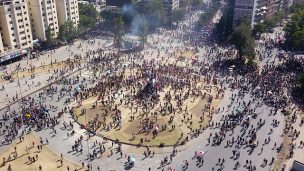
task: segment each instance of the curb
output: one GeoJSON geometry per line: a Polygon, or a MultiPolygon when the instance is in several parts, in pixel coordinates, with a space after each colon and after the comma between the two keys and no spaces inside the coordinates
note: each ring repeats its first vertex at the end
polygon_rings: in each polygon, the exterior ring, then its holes
{"type": "MultiPolygon", "coordinates": [[[[46,84],[48,85],[43,86],[40,88],[22,97],[24,98],[29,96],[33,94],[38,92],[39,91],[40,91],[49,86],[52,85],[57,82],[63,78],[67,77],[85,68],[86,67],[81,67],[83,68],[78,68],[77,70],[67,74],[67,75],[62,76],[56,80],[53,81],[53,82],[46,84]]],[[[19,102],[20,101],[22,100],[20,99],[18,99],[18,100],[9,104],[4,107],[0,108],[0,112],[1,111],[12,105],[13,105],[19,102]]]]}

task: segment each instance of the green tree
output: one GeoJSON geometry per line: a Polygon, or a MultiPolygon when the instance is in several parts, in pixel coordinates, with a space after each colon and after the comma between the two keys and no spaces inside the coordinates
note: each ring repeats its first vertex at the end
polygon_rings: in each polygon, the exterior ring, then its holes
{"type": "Polygon", "coordinates": [[[207,9],[204,13],[201,14],[195,26],[196,30],[201,30],[207,23],[211,21],[219,9],[220,7],[220,2],[218,0],[214,0],[213,2],[212,0],[211,7],[207,9]]]}
{"type": "Polygon", "coordinates": [[[140,40],[142,44],[143,48],[144,47],[147,41],[147,37],[148,31],[147,22],[144,16],[143,19],[143,20],[141,24],[140,25],[139,30],[139,34],[140,40]]]}
{"type": "Polygon", "coordinates": [[[64,24],[62,25],[60,25],[59,28],[59,33],[58,37],[61,42],[67,42],[66,27],[64,24]]]}
{"type": "Polygon", "coordinates": [[[54,34],[50,26],[48,26],[45,32],[46,40],[46,42],[49,48],[53,48],[52,47],[54,43],[54,34]]]}
{"type": "Polygon", "coordinates": [[[267,31],[267,27],[266,24],[262,23],[263,22],[258,22],[254,27],[253,32],[254,34],[265,33],[267,31]]]}
{"type": "Polygon", "coordinates": [[[87,4],[79,3],[78,7],[79,11],[79,15],[84,15],[88,17],[90,17],[96,20],[97,20],[98,14],[96,9],[93,4],[87,4]]]}
{"type": "Polygon", "coordinates": [[[229,36],[232,32],[233,20],[233,9],[231,5],[228,5],[224,10],[223,15],[221,17],[219,21],[216,25],[215,29],[216,37],[219,42],[226,42],[229,36]]]}
{"type": "Polygon", "coordinates": [[[59,37],[60,41],[65,42],[70,42],[78,36],[78,30],[74,25],[72,21],[67,21],[59,27],[59,37]]]}
{"type": "Polygon", "coordinates": [[[298,80],[301,87],[304,88],[304,73],[303,73],[300,75],[298,80]]]}
{"type": "Polygon", "coordinates": [[[147,17],[154,22],[149,22],[149,28],[155,29],[156,28],[162,25],[165,25],[169,23],[169,18],[167,13],[165,10],[162,2],[158,0],[150,0],[147,5],[144,6],[144,8],[139,8],[140,13],[147,17]]]}
{"type": "Polygon", "coordinates": [[[173,10],[172,15],[172,21],[174,22],[178,22],[182,20],[183,19],[185,15],[185,11],[181,10],[173,10]]]}
{"type": "Polygon", "coordinates": [[[197,9],[202,6],[203,1],[201,0],[192,0],[191,4],[193,8],[197,9]]]}
{"type": "Polygon", "coordinates": [[[249,22],[245,21],[244,21],[239,26],[235,27],[235,29],[232,33],[229,38],[230,43],[234,45],[238,51],[239,58],[243,59],[244,55],[245,56],[249,59],[253,59],[255,57],[254,44],[254,40],[252,36],[251,35],[251,28],[249,22]]]}
{"type": "Polygon", "coordinates": [[[286,34],[286,44],[290,49],[294,50],[298,50],[303,51],[304,49],[304,5],[302,6],[300,6],[294,10],[296,12],[292,14],[292,18],[291,19],[287,24],[285,28],[286,34]],[[303,8],[300,8],[301,7],[303,8]]]}
{"type": "Polygon", "coordinates": [[[116,47],[120,47],[123,39],[124,33],[124,23],[122,17],[117,17],[119,18],[115,18],[114,21],[114,46],[116,47]]]}
{"type": "Polygon", "coordinates": [[[96,22],[98,19],[98,14],[96,9],[93,4],[85,4],[79,3],[79,23],[82,28],[87,29],[91,28],[95,26],[96,22]]]}
{"type": "Polygon", "coordinates": [[[285,13],[281,12],[276,12],[274,15],[266,19],[264,22],[267,28],[267,29],[271,29],[275,27],[276,27],[277,24],[283,20],[283,19],[286,15],[285,13]]]}

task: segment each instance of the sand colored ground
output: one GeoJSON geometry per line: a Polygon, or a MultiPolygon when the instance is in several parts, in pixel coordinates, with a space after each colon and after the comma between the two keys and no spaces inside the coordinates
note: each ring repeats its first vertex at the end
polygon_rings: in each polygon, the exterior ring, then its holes
{"type": "Polygon", "coordinates": [[[10,155],[12,159],[14,158],[15,146],[18,155],[16,159],[12,160],[9,162],[4,166],[0,167],[1,171],[7,170],[8,165],[10,164],[12,168],[13,171],[38,171],[39,169],[39,165],[41,165],[42,169],[42,171],[65,171],[67,170],[67,166],[69,166],[70,170],[84,170],[78,165],[69,161],[63,159],[63,165],[62,167],[59,160],[62,158],[56,154],[48,149],[46,144],[44,145],[41,152],[38,152],[37,144],[38,146],[39,142],[39,141],[34,135],[30,134],[27,137],[27,142],[29,149],[29,154],[26,154],[26,150],[25,141],[21,142],[15,143],[7,150],[2,154],[0,155],[1,161],[1,166],[3,163],[3,158],[7,159],[9,155],[10,155]],[[38,160],[34,162],[29,162],[28,157],[28,156],[32,157],[36,157],[37,154],[38,156],[38,160]],[[36,147],[32,147],[32,142],[34,142],[36,147]]]}
{"type": "MultiPolygon", "coordinates": [[[[20,78],[29,77],[34,74],[36,75],[39,74],[44,74],[49,72],[49,71],[53,72],[53,70],[60,70],[68,66],[69,65],[67,61],[63,61],[61,62],[55,63],[51,65],[46,65],[38,67],[36,67],[33,71],[29,70],[19,71],[20,72],[14,71],[12,73],[12,79],[16,80],[16,79],[20,78]]],[[[4,81],[4,79],[0,79],[0,81],[4,81]]],[[[2,78],[3,73],[0,77],[2,78]]]]}
{"type": "MultiPolygon", "coordinates": [[[[203,107],[208,103],[207,100],[209,96],[208,94],[205,99],[197,98],[190,98],[184,102],[184,106],[187,105],[188,107],[188,113],[185,118],[189,118],[192,114],[192,126],[190,126],[190,122],[182,122],[183,118],[183,114],[176,114],[174,121],[168,125],[167,129],[159,132],[158,136],[153,139],[152,132],[148,133],[143,133],[137,134],[140,127],[140,121],[144,118],[137,113],[135,115],[135,121],[131,122],[129,117],[131,112],[129,108],[121,105],[117,106],[122,112],[122,127],[113,129],[109,131],[99,130],[97,132],[102,135],[112,139],[117,139],[121,141],[134,144],[139,144],[141,137],[144,141],[144,145],[156,146],[163,142],[167,145],[173,145],[181,143],[185,138],[187,134],[191,131],[190,128],[194,130],[203,127],[207,127],[209,122],[212,117],[208,116],[210,112],[205,112],[203,122],[200,121],[200,116],[202,116],[202,111],[203,107]],[[172,125],[175,125],[175,129],[171,131],[172,125]],[[132,133],[136,134],[135,135],[135,139],[133,139],[132,133]],[[183,134],[183,137],[180,135],[183,134]]],[[[96,102],[97,97],[91,97],[88,99],[83,101],[82,106],[75,108],[75,112],[78,117],[78,121],[82,124],[86,125],[91,119],[97,118],[97,114],[100,119],[103,114],[104,110],[98,104],[96,108],[92,109],[92,105],[96,102]],[[87,110],[86,114],[81,115],[81,110],[85,108],[87,110]]],[[[158,116],[157,124],[161,126],[168,122],[171,115],[158,116]]],[[[213,100],[211,104],[211,108],[216,108],[219,103],[220,99],[213,98],[213,100]]],[[[211,89],[210,93],[213,97],[215,93],[215,89],[211,89]]],[[[111,115],[109,115],[106,122],[108,125],[111,115]]],[[[161,99],[163,96],[161,93],[161,99]]]]}

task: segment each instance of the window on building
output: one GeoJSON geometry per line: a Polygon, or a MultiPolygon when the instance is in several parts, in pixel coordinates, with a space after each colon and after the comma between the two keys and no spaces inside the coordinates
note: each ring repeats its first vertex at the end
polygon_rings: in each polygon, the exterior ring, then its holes
{"type": "Polygon", "coordinates": [[[11,27],[11,30],[14,30],[14,27],[11,27]]]}

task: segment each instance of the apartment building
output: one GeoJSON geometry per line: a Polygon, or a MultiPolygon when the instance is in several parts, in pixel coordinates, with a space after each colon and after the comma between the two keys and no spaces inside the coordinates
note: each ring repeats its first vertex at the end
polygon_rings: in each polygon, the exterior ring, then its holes
{"type": "Polygon", "coordinates": [[[251,23],[252,27],[253,26],[255,15],[255,11],[257,3],[257,0],[235,0],[234,7],[234,15],[233,20],[234,26],[242,19],[248,19],[251,23]]]}
{"type": "Polygon", "coordinates": [[[46,31],[48,27],[50,27],[52,31],[54,38],[56,38],[58,34],[59,30],[59,28],[57,16],[57,12],[56,7],[55,0],[27,0],[28,6],[28,10],[30,14],[32,32],[34,39],[46,40],[46,31]]]}
{"type": "Polygon", "coordinates": [[[27,3],[23,0],[0,0],[0,53],[11,51],[15,49],[26,49],[32,46],[32,36],[29,16],[27,8],[27,3]]]}
{"type": "Polygon", "coordinates": [[[54,0],[56,1],[56,5],[57,11],[58,21],[59,25],[61,25],[65,23],[65,22],[70,20],[71,21],[75,24],[73,25],[76,26],[79,24],[79,17],[78,4],[78,0],[54,0]]]}
{"type": "Polygon", "coordinates": [[[245,18],[250,19],[251,23],[252,28],[254,24],[258,22],[263,21],[268,18],[274,15],[276,12],[281,11],[285,11],[296,1],[290,0],[235,0],[234,9],[234,18],[233,16],[234,25],[241,19],[245,18]]]}
{"type": "Polygon", "coordinates": [[[180,0],[163,0],[163,5],[165,9],[169,14],[169,15],[172,14],[173,9],[174,10],[178,10],[179,8],[179,6],[180,0]]]}
{"type": "Polygon", "coordinates": [[[189,11],[191,7],[191,0],[180,0],[179,4],[179,8],[182,10],[187,11],[189,11]]]}

